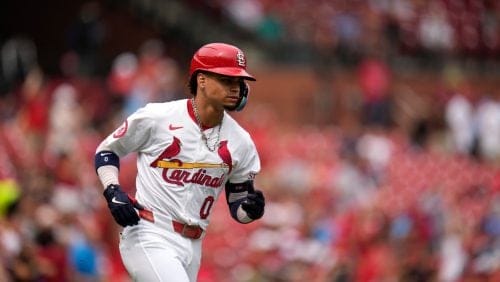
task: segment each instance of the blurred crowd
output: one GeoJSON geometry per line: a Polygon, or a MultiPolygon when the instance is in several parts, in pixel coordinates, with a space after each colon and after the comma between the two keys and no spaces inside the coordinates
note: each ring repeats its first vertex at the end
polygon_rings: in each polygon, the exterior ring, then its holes
{"type": "Polygon", "coordinates": [[[346,63],[355,63],[367,50],[382,49],[389,57],[414,56],[437,60],[463,56],[484,59],[497,58],[500,50],[500,6],[497,1],[487,0],[440,0],[436,1],[406,0],[360,1],[323,0],[305,1],[300,0],[288,1],[264,0],[247,1],[243,0],[220,0],[218,1],[205,1],[233,19],[240,26],[255,33],[266,42],[286,42],[285,46],[291,49],[295,45],[304,52],[308,52],[310,48],[324,59],[332,49],[336,50],[337,58],[346,63]]]}
{"type": "MultiPolygon", "coordinates": [[[[37,63],[36,58],[23,55],[31,52],[34,44],[23,44],[30,41],[25,38],[13,38],[5,44],[4,55],[8,53],[17,59],[11,64],[4,59],[4,69],[15,69],[12,81],[4,77],[10,87],[0,95],[1,118],[0,123],[0,258],[1,262],[0,281],[37,281],[119,281],[125,274],[117,250],[117,235],[119,231],[102,201],[102,190],[93,169],[93,157],[97,144],[133,111],[149,102],[171,100],[183,95],[183,81],[178,76],[178,68],[175,61],[164,54],[163,42],[149,39],[137,52],[124,52],[116,57],[106,78],[82,75],[79,54],[73,51],[63,54],[60,61],[61,75],[47,75],[37,63]],[[9,46],[19,46],[12,50],[9,46]]],[[[126,173],[131,178],[123,180],[125,186],[133,193],[134,176],[126,173]]],[[[133,170],[134,161],[125,159],[133,170]]]]}
{"type": "MultiPolygon", "coordinates": [[[[255,101],[236,117],[254,138],[262,159],[262,171],[256,181],[267,197],[266,213],[262,220],[248,225],[238,224],[230,218],[224,198],[218,201],[204,244],[199,282],[273,281],[500,281],[500,92],[481,93],[476,89],[458,88],[448,92],[435,88],[437,99],[427,103],[438,107],[433,112],[444,125],[436,129],[427,123],[427,115],[416,122],[411,130],[401,130],[402,116],[394,113],[426,112],[415,92],[406,103],[397,101],[403,93],[386,95],[391,67],[376,60],[363,60],[358,66],[360,101],[346,101],[338,111],[356,115],[356,127],[348,117],[343,122],[322,120],[321,126],[313,124],[294,127],[284,126],[277,111],[255,101]]],[[[93,166],[95,147],[129,114],[146,103],[186,97],[184,77],[175,59],[167,54],[160,40],[148,40],[136,51],[117,54],[105,76],[87,76],[89,65],[82,65],[82,53],[74,49],[61,55],[59,75],[48,75],[36,61],[36,44],[25,38],[11,38],[2,48],[3,86],[0,99],[0,281],[129,281],[118,253],[118,226],[109,214],[93,166]]],[[[354,46],[364,45],[355,40],[367,40],[366,28],[381,29],[380,19],[396,21],[398,29],[414,32],[433,31],[425,37],[444,48],[475,50],[463,36],[472,36],[466,25],[460,37],[453,21],[470,20],[474,31],[481,27],[481,54],[488,47],[498,56],[498,4],[494,1],[415,1],[320,1],[292,6],[294,12],[280,8],[284,1],[233,1],[233,5],[260,5],[283,24],[286,19],[290,35],[302,40],[345,40],[354,46]],[[312,23],[338,29],[327,39],[307,31],[312,23]],[[458,14],[458,18],[447,18],[448,28],[442,22],[450,7],[476,16],[458,14]],[[367,8],[375,15],[359,18],[354,11],[367,8]],[[331,18],[334,5],[341,5],[347,12],[331,18]],[[320,22],[297,21],[293,18],[308,12],[306,19],[316,19],[320,22]],[[445,29],[435,34],[432,25],[445,29]]],[[[127,191],[134,192],[135,156],[121,159],[121,182],[127,191]]],[[[405,35],[406,44],[417,44],[405,35]]]]}

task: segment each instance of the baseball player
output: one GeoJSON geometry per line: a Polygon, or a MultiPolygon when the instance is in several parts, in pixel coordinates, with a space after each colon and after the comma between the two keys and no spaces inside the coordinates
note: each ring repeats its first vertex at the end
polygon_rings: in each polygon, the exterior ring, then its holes
{"type": "Polygon", "coordinates": [[[120,251],[125,267],[134,281],[196,281],[201,259],[202,244],[214,204],[224,188],[231,216],[238,222],[245,224],[261,218],[264,213],[265,200],[262,192],[254,188],[254,178],[260,169],[260,160],[252,138],[226,111],[241,111],[247,102],[249,91],[248,80],[256,81],[246,70],[246,57],[238,47],[222,43],[211,43],[201,47],[192,58],[189,73],[189,89],[194,98],[161,103],[150,103],[129,116],[120,127],[102,141],[95,152],[95,169],[105,189],[103,194],[113,217],[118,224],[124,227],[120,239],[120,251]],[[119,180],[120,158],[131,152],[137,152],[136,197],[126,194],[120,187],[119,180]]]}

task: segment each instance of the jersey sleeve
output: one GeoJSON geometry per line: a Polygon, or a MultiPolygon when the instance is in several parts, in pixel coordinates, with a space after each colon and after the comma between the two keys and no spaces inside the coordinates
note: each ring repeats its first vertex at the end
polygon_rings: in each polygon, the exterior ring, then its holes
{"type": "Polygon", "coordinates": [[[238,162],[235,167],[229,178],[229,182],[234,183],[241,183],[249,180],[253,180],[260,171],[261,166],[260,163],[260,159],[255,145],[252,140],[248,137],[246,145],[238,148],[243,150],[240,153],[242,157],[238,162]]]}
{"type": "Polygon", "coordinates": [[[148,112],[148,106],[139,109],[125,120],[120,127],[104,139],[99,148],[105,148],[114,152],[120,157],[132,152],[138,152],[147,147],[149,142],[151,142],[155,129],[155,122],[152,116],[148,112]]]}

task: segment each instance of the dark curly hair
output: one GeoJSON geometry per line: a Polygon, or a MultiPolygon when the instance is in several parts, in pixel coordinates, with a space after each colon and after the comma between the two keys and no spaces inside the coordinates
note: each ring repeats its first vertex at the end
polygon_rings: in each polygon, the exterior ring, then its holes
{"type": "Polygon", "coordinates": [[[188,87],[191,94],[195,96],[196,95],[197,87],[197,74],[200,73],[205,73],[201,71],[195,71],[191,76],[188,83],[188,87]]]}

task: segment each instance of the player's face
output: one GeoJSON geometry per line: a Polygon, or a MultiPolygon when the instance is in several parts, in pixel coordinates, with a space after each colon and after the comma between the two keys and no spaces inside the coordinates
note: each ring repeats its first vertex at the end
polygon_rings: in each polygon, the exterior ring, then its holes
{"type": "Polygon", "coordinates": [[[215,74],[206,74],[208,79],[206,84],[207,90],[206,88],[208,98],[212,99],[218,102],[224,107],[234,107],[238,103],[240,95],[240,83],[244,78],[226,76],[215,74]]]}

